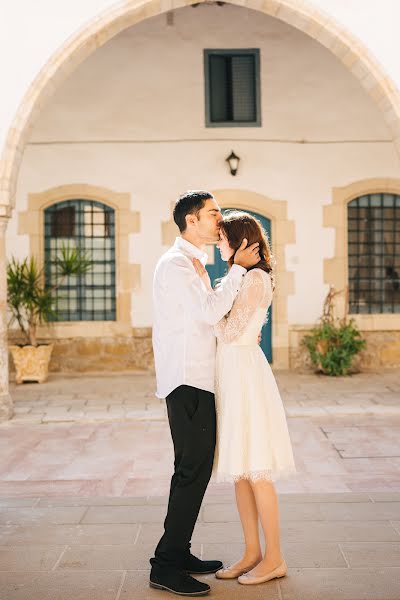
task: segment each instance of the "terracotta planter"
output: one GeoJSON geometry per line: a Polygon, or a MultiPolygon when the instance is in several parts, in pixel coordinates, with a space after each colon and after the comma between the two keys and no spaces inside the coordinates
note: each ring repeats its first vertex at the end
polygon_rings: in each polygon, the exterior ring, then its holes
{"type": "Polygon", "coordinates": [[[48,372],[48,368],[53,347],[53,344],[48,344],[35,347],[30,345],[22,346],[11,345],[10,349],[14,362],[16,370],[16,383],[19,384],[28,381],[41,383],[47,380],[48,372]]]}

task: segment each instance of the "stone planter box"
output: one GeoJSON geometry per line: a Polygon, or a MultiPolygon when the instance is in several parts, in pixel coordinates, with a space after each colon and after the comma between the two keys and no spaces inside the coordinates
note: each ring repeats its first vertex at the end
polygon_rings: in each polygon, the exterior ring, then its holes
{"type": "Polygon", "coordinates": [[[13,358],[16,371],[16,383],[20,384],[28,381],[42,383],[47,380],[49,364],[53,348],[53,344],[46,344],[35,347],[30,345],[23,346],[11,345],[10,350],[13,358]]]}

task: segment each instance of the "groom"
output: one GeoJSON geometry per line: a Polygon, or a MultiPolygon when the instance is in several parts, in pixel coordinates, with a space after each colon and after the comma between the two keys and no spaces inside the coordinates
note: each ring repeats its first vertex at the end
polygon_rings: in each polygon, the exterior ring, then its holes
{"type": "Polygon", "coordinates": [[[150,587],[171,591],[179,595],[198,596],[207,594],[211,587],[188,575],[214,573],[222,567],[222,562],[201,560],[190,553],[190,542],[205,491],[211,476],[216,438],[216,421],[214,395],[214,380],[216,341],[212,327],[229,312],[241,286],[247,268],[253,266],[259,261],[258,244],[254,244],[248,248],[246,239],[235,255],[234,264],[216,291],[209,292],[193,267],[193,259],[198,259],[205,265],[207,260],[204,245],[219,240],[219,224],[222,218],[221,210],[211,193],[203,191],[188,191],[180,196],[174,207],[174,220],[181,232],[175,243],[160,259],[155,269],[153,293],[154,309],[153,342],[157,382],[157,397],[166,399],[168,415],[175,455],[174,467],[164,531],[151,560],[150,587]]]}

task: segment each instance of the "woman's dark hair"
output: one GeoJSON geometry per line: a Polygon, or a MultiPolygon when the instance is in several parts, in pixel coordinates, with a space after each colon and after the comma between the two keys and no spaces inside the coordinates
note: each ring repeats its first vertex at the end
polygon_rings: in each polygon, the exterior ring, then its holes
{"type": "Polygon", "coordinates": [[[205,204],[206,200],[214,198],[210,192],[198,190],[189,190],[181,195],[176,202],[173,212],[173,218],[181,233],[182,233],[187,229],[186,219],[187,214],[198,214],[205,204]]]}
{"type": "MultiPolygon", "coordinates": [[[[246,238],[248,247],[257,241],[259,245],[260,261],[248,270],[256,268],[261,269],[270,274],[273,290],[274,288],[273,258],[267,233],[257,219],[248,213],[236,210],[224,213],[223,219],[220,223],[220,230],[226,237],[231,248],[236,252],[242,244],[244,238],[246,238]]],[[[234,253],[228,261],[229,269],[234,263],[234,253]]]]}

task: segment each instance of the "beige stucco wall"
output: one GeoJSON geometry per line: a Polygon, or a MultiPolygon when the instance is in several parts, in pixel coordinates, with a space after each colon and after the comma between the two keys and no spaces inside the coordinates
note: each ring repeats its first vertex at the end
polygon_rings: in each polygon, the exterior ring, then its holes
{"type": "MultiPolygon", "coordinates": [[[[0,101],[0,146],[2,146],[18,106],[30,84],[43,66],[62,44],[78,31],[106,10],[119,14],[118,6],[123,5],[128,8],[135,3],[131,0],[116,3],[112,0],[86,0],[82,2],[61,3],[50,0],[42,0],[38,11],[37,5],[27,0],[15,0],[2,2],[2,18],[0,22],[0,66],[2,74],[2,95],[0,101]]],[[[377,59],[396,84],[400,86],[399,41],[397,33],[397,25],[400,14],[399,0],[385,0],[381,3],[374,0],[268,0],[260,3],[259,7],[274,10],[281,18],[290,17],[290,8],[307,13],[319,10],[326,22],[335,18],[338,28],[347,28],[377,59]]],[[[177,3],[171,0],[163,0],[160,4],[160,11],[172,10],[177,3]]]]}
{"type": "Polygon", "coordinates": [[[294,293],[286,299],[288,324],[310,324],[319,316],[326,287],[324,280],[324,261],[334,255],[334,229],[323,228],[323,206],[332,202],[332,189],[372,176],[394,177],[399,175],[398,160],[386,125],[376,105],[342,64],[324,48],[298,30],[271,17],[230,5],[220,7],[203,5],[197,8],[188,7],[175,12],[173,25],[167,25],[165,14],[146,21],[122,33],[92,55],[59,89],[41,115],[24,155],[18,187],[16,208],[7,231],[7,254],[25,255],[30,249],[29,236],[19,234],[19,213],[27,211],[29,195],[67,184],[89,184],[129,195],[131,211],[140,213],[140,232],[129,234],[129,263],[140,265],[141,276],[140,286],[132,292],[132,327],[150,327],[152,322],[150,295],[153,268],[163,250],[161,222],[170,220],[170,203],[183,190],[192,188],[249,190],[273,199],[287,202],[287,215],[295,224],[295,242],[286,246],[282,257],[286,269],[294,274],[294,293]],[[259,47],[261,52],[262,104],[263,127],[259,128],[204,128],[204,90],[202,52],[205,47],[232,47],[232,40],[240,40],[238,47],[259,47]],[[234,179],[229,173],[224,159],[232,148],[242,158],[238,175],[234,179]],[[313,294],[308,293],[312,282],[313,294]]]}
{"type": "Polygon", "coordinates": [[[165,14],[143,21],[123,32],[92,54],[56,92],[41,115],[30,141],[91,140],[149,140],[190,138],[213,139],[237,138],[241,139],[342,140],[392,139],[378,109],[361,87],[358,81],[329,50],[291,25],[253,10],[227,4],[221,7],[204,5],[179,9],[171,13],[173,22],[169,25],[165,14]],[[204,128],[203,48],[260,47],[263,86],[262,103],[263,128],[204,128]]]}

